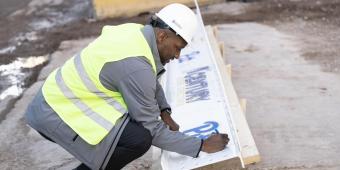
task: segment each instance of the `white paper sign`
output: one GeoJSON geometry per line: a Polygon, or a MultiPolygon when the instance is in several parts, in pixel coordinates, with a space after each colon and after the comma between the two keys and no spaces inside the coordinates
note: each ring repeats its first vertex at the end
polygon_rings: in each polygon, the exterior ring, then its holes
{"type": "MultiPolygon", "coordinates": [[[[172,117],[180,126],[180,131],[188,135],[204,139],[213,133],[228,133],[230,140],[225,150],[216,153],[210,154],[201,152],[198,158],[194,158],[167,151],[163,151],[161,160],[162,168],[166,170],[191,169],[240,156],[240,153],[237,141],[233,124],[228,109],[228,102],[225,96],[223,87],[215,61],[210,47],[207,38],[202,22],[194,38],[194,43],[181,51],[180,59],[173,61],[166,66],[167,71],[164,76],[163,87],[168,101],[172,108],[172,117]]],[[[200,15],[198,15],[200,21],[200,15]]]]}

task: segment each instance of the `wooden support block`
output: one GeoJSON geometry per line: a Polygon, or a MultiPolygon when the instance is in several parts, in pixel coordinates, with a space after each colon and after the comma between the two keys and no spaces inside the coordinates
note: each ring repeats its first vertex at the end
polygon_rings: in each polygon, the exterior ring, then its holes
{"type": "Polygon", "coordinates": [[[261,158],[260,159],[260,155],[252,155],[254,156],[249,156],[243,159],[244,164],[247,165],[253,164],[259,162],[260,162],[261,158]]]}
{"type": "Polygon", "coordinates": [[[231,67],[232,67],[231,64],[229,64],[225,66],[226,68],[227,75],[228,75],[230,79],[231,77],[232,72],[231,67]]]}
{"type": "MultiPolygon", "coordinates": [[[[110,17],[123,17],[121,16],[128,17],[135,16],[141,13],[150,12],[152,13],[159,10],[161,8],[171,3],[181,3],[187,5],[191,7],[195,7],[194,1],[192,0],[92,0],[92,2],[97,19],[102,19],[110,17]]],[[[198,5],[206,5],[210,4],[223,2],[223,0],[200,0],[198,5]]]]}
{"type": "Polygon", "coordinates": [[[246,116],[246,108],[247,100],[242,98],[243,99],[240,99],[241,110],[242,109],[244,115],[246,116]]]}
{"type": "Polygon", "coordinates": [[[224,58],[224,51],[225,53],[224,48],[224,42],[219,42],[219,47],[222,58],[224,58]]]}
{"type": "Polygon", "coordinates": [[[223,63],[220,51],[219,46],[215,37],[213,34],[213,30],[210,26],[206,26],[206,29],[211,47],[215,55],[216,62],[217,66],[220,71],[223,84],[225,89],[224,89],[228,99],[231,113],[233,118],[234,126],[236,133],[238,137],[238,142],[240,146],[241,156],[245,166],[246,165],[260,161],[260,156],[253,137],[249,128],[249,126],[246,120],[237,95],[231,81],[231,77],[226,74],[226,65],[223,63]]]}
{"type": "Polygon", "coordinates": [[[217,26],[213,26],[212,28],[213,30],[213,34],[216,39],[218,35],[218,27],[217,26]]]}
{"type": "MultiPolygon", "coordinates": [[[[221,57],[222,57],[224,62],[227,60],[225,59],[224,58],[225,55],[224,54],[225,51],[224,46],[224,42],[219,42],[219,47],[221,55],[221,57]]],[[[217,26],[213,26],[212,28],[214,37],[216,38],[214,39],[217,39],[218,33],[218,27],[217,26]]]]}
{"type": "Polygon", "coordinates": [[[231,159],[222,161],[217,163],[208,165],[195,169],[193,170],[243,170],[241,163],[240,158],[236,157],[231,159]]]}

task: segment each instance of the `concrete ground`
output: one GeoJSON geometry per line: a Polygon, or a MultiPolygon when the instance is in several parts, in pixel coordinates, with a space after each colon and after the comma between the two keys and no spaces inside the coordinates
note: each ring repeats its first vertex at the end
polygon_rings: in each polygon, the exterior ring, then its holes
{"type": "Polygon", "coordinates": [[[24,115],[23,115],[27,106],[33,98],[49,73],[62,64],[71,56],[88,44],[91,39],[83,39],[83,40],[63,42],[59,48],[58,51],[52,54],[50,62],[46,67],[44,67],[39,76],[38,81],[25,91],[22,97],[16,103],[13,109],[6,115],[10,115],[0,123],[0,154],[0,169],[34,170],[43,169],[61,169],[65,170],[74,168],[80,163],[74,157],[57,145],[48,141],[43,138],[34,130],[25,124],[24,115]]]}
{"type": "MultiPolygon", "coordinates": [[[[246,167],[250,169],[290,169],[294,170],[309,169],[340,169],[340,138],[337,132],[340,120],[340,106],[339,41],[339,0],[326,0],[322,1],[312,0],[294,0],[286,1],[277,0],[250,3],[226,3],[201,9],[207,10],[205,16],[220,23],[219,28],[218,38],[225,43],[225,49],[226,61],[232,64],[232,74],[233,82],[239,97],[248,99],[246,116],[262,159],[260,163],[246,167]],[[215,15],[218,10],[220,15],[215,15]],[[209,14],[209,10],[214,12],[209,14]]],[[[25,124],[23,114],[26,107],[49,72],[91,41],[93,38],[80,38],[76,40],[65,41],[59,46],[58,50],[52,53],[50,62],[41,72],[37,82],[32,85],[15,104],[14,108],[0,120],[0,169],[71,169],[78,165],[78,161],[58,146],[45,140],[25,124]]],[[[153,155],[151,150],[145,156],[124,168],[128,170],[141,169],[160,169],[157,155],[153,155]]],[[[66,37],[70,32],[80,29],[77,27],[66,27],[59,30],[66,30],[67,34],[62,32],[54,32],[55,36],[66,37]]],[[[92,32],[98,23],[88,23],[88,32],[92,32]]],[[[84,23],[79,23],[83,27],[84,23]]]]}
{"type": "Polygon", "coordinates": [[[247,108],[246,117],[258,148],[262,159],[260,163],[248,167],[251,169],[340,169],[340,138],[338,131],[340,127],[340,104],[340,75],[333,73],[323,72],[319,65],[309,63],[302,56],[301,49],[303,45],[299,43],[298,38],[281,32],[272,27],[256,23],[240,23],[219,25],[219,39],[225,43],[226,61],[232,64],[232,73],[233,83],[239,96],[247,99],[247,108]]]}
{"type": "MultiPolygon", "coordinates": [[[[66,41],[61,44],[57,51],[52,54],[48,65],[43,68],[38,77],[38,81],[36,82],[24,92],[23,96],[18,100],[11,111],[6,115],[10,115],[0,122],[0,154],[0,169],[13,170],[11,169],[20,170],[41,170],[48,169],[52,170],[56,169],[61,170],[69,170],[74,168],[80,164],[80,162],[62,148],[55,144],[46,140],[33,129],[26,125],[24,114],[26,108],[37,92],[50,72],[51,72],[56,68],[60,66],[71,56],[72,56],[94,39],[93,37],[79,40],[66,41]]],[[[153,169],[160,169],[159,161],[153,162],[153,157],[152,153],[153,149],[152,147],[144,156],[123,168],[126,170],[153,169]]],[[[158,157],[154,157],[154,160],[158,160],[158,157]]]]}
{"type": "MultiPolygon", "coordinates": [[[[340,138],[337,131],[340,127],[338,123],[340,119],[339,111],[340,95],[340,78],[337,74],[323,72],[318,65],[310,64],[303,59],[299,50],[300,45],[294,37],[280,32],[272,27],[255,23],[244,23],[240,24],[226,24],[218,26],[218,38],[226,44],[226,61],[232,64],[232,75],[234,85],[240,97],[248,99],[246,116],[262,158],[262,162],[248,167],[250,169],[339,169],[340,152],[340,138]]],[[[5,140],[0,141],[1,148],[0,153],[8,154],[5,160],[1,155],[0,169],[70,169],[75,167],[79,162],[58,146],[45,140],[34,131],[25,125],[23,118],[23,112],[37,90],[50,71],[61,64],[67,58],[86,45],[92,38],[64,42],[56,53],[52,54],[51,62],[42,71],[37,82],[26,91],[24,95],[17,103],[7,118],[0,125],[0,138],[5,140]],[[14,128],[16,133],[11,133],[14,128]]],[[[151,166],[152,154],[151,150],[142,158],[124,168],[129,170],[138,169],[160,169],[160,166],[151,166]]]]}

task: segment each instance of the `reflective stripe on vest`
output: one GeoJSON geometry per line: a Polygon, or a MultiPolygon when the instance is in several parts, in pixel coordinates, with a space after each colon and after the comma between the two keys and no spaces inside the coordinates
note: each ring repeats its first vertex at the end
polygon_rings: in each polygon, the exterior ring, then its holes
{"type": "MultiPolygon", "coordinates": [[[[77,54],[74,60],[76,69],[78,73],[84,84],[90,92],[95,93],[98,97],[106,99],[107,104],[111,105],[112,106],[121,113],[123,114],[127,112],[127,110],[111,97],[108,96],[104,93],[96,93],[101,91],[93,84],[93,83],[87,75],[84,67],[81,61],[81,58],[79,54],[77,54]]],[[[112,128],[111,126],[110,130],[112,128]]]]}
{"type": "MultiPolygon", "coordinates": [[[[100,116],[99,114],[92,110],[78,98],[73,94],[71,90],[67,87],[61,75],[60,69],[58,69],[58,70],[55,77],[56,78],[56,82],[61,91],[63,92],[64,96],[71,100],[73,104],[75,104],[78,108],[80,110],[84,111],[86,116],[87,116],[97,123],[98,124],[105,128],[108,132],[113,126],[113,124],[108,121],[100,116]]],[[[125,113],[124,111],[123,113],[125,113]]]]}
{"type": "Polygon", "coordinates": [[[99,79],[100,71],[105,63],[115,61],[121,60],[128,57],[139,56],[145,56],[149,61],[155,74],[156,69],[151,50],[141,31],[142,25],[136,24],[126,24],[117,26],[104,26],[101,36],[84,48],[81,53],[71,58],[60,68],[51,73],[44,84],[42,90],[46,101],[62,119],[67,124],[81,137],[90,144],[95,145],[99,143],[110,131],[114,126],[116,122],[121,116],[127,112],[127,107],[120,93],[111,91],[103,86],[99,79]]]}

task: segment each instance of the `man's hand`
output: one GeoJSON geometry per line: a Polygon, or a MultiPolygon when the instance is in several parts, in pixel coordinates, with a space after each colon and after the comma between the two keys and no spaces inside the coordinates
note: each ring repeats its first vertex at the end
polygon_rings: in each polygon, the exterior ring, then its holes
{"type": "Polygon", "coordinates": [[[212,153],[217,152],[223,150],[228,143],[229,141],[228,135],[226,134],[213,134],[208,138],[203,141],[203,143],[201,151],[207,152],[208,153],[212,153]]]}
{"type": "Polygon", "coordinates": [[[170,114],[165,111],[164,111],[160,114],[162,121],[163,119],[163,122],[169,126],[170,130],[175,131],[179,131],[179,125],[174,121],[170,115],[170,114]]]}

